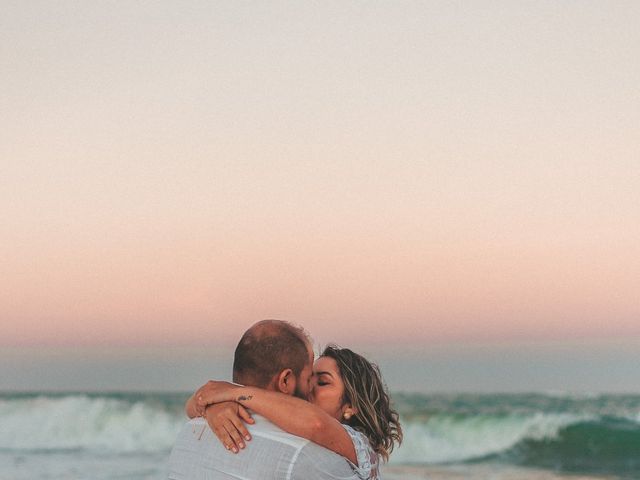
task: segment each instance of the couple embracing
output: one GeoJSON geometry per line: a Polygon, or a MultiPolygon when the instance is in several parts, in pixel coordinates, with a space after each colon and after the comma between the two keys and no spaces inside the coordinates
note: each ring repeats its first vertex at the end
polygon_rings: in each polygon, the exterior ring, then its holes
{"type": "Polygon", "coordinates": [[[199,389],[187,402],[186,411],[191,419],[180,432],[169,461],[169,480],[318,480],[322,479],[371,480],[380,478],[379,463],[387,459],[394,446],[403,440],[397,412],[391,408],[390,400],[377,367],[361,356],[348,349],[328,346],[315,363],[310,338],[302,328],[277,320],[265,320],[255,324],[245,332],[235,351],[233,369],[233,383],[211,381],[199,389]]]}

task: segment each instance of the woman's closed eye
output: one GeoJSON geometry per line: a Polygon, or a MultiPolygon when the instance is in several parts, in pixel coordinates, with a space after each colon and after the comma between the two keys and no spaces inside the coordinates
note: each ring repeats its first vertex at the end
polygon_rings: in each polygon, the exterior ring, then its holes
{"type": "Polygon", "coordinates": [[[324,386],[328,385],[332,382],[333,378],[331,374],[327,372],[323,371],[318,371],[320,372],[315,372],[316,384],[316,385],[321,387],[324,386]]]}

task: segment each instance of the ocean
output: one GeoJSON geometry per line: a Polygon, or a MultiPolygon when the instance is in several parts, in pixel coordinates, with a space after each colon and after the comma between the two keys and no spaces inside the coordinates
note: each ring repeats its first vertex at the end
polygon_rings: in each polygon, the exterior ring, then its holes
{"type": "MultiPolygon", "coordinates": [[[[394,394],[394,402],[401,415],[405,436],[403,445],[393,453],[383,472],[386,480],[447,479],[513,480],[590,479],[640,479],[640,395],[486,394],[425,395],[421,394],[394,394]]],[[[105,479],[158,480],[166,478],[168,456],[176,435],[185,420],[182,408],[188,394],[183,393],[0,393],[0,480],[63,479],[105,479]]]]}

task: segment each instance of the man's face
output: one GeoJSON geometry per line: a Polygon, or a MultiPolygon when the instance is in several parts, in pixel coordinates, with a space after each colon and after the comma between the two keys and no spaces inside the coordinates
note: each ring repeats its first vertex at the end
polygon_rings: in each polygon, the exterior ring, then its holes
{"type": "Polygon", "coordinates": [[[296,387],[293,394],[295,397],[307,400],[311,389],[311,381],[313,373],[313,368],[314,354],[311,345],[307,345],[308,352],[309,356],[308,361],[300,373],[300,374],[296,380],[296,387]]]}

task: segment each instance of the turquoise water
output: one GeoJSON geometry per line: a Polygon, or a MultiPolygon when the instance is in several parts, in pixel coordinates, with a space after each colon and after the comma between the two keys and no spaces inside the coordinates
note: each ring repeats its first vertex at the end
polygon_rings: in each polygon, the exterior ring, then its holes
{"type": "MultiPolygon", "coordinates": [[[[430,478],[437,478],[443,472],[466,472],[461,478],[483,478],[479,472],[488,472],[486,478],[541,478],[538,472],[548,472],[552,476],[581,475],[591,478],[599,476],[624,479],[640,478],[640,395],[602,395],[580,396],[540,394],[512,395],[445,395],[397,394],[392,397],[400,413],[405,433],[405,443],[393,453],[386,478],[408,478],[407,474],[393,472],[424,472],[430,478]],[[495,477],[495,472],[521,472],[515,476],[495,477]]],[[[1,479],[16,480],[35,478],[68,479],[160,479],[165,477],[167,458],[177,432],[185,420],[182,409],[188,393],[71,393],[0,393],[0,464],[4,465],[1,479]]]]}
{"type": "Polygon", "coordinates": [[[524,466],[552,471],[556,473],[615,476],[619,478],[640,478],[640,395],[603,395],[581,396],[528,394],[524,395],[396,395],[395,399],[403,418],[408,435],[406,445],[398,451],[393,461],[410,464],[464,463],[469,464],[487,463],[524,466]]]}

